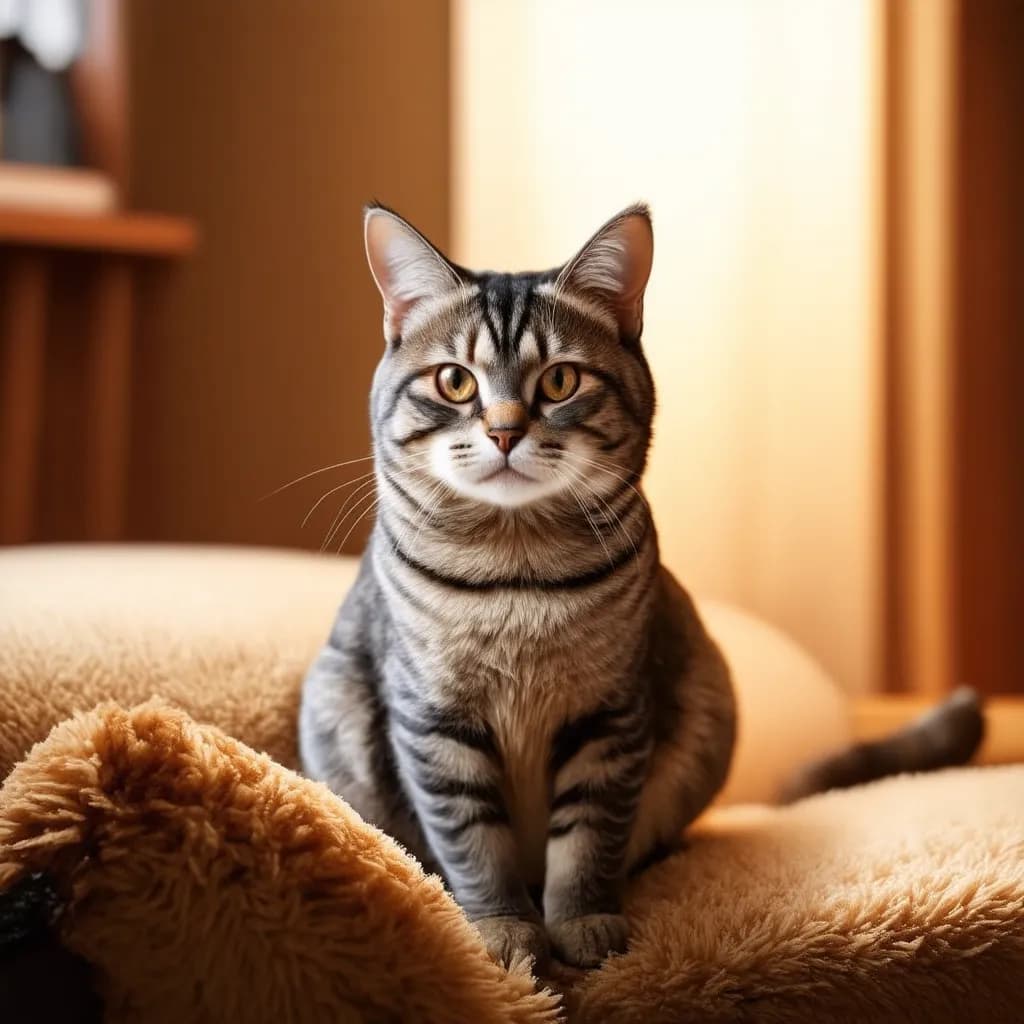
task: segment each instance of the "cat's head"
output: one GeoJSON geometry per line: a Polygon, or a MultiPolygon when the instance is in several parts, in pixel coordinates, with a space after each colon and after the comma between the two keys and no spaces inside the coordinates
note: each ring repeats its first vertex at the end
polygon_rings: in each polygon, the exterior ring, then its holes
{"type": "Polygon", "coordinates": [[[371,206],[365,213],[365,238],[369,265],[384,301],[386,350],[375,377],[371,411],[377,458],[390,473],[441,483],[463,497],[492,506],[511,508],[605,498],[639,475],[646,459],[654,405],[653,383],[640,346],[644,292],[652,264],[653,238],[648,208],[637,204],[612,217],[565,265],[542,273],[472,272],[451,262],[406,221],[385,207],[371,206]]]}

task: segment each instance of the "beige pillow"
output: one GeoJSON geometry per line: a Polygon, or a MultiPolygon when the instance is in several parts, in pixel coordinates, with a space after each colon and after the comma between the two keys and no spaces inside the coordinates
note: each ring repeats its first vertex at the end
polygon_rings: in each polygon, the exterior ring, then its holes
{"type": "MultiPolygon", "coordinates": [[[[23,547],[0,551],[0,694],[6,706],[0,720],[0,777],[60,720],[111,698],[128,707],[158,695],[292,768],[296,763],[295,720],[301,678],[329,630],[337,607],[356,575],[357,560],[264,549],[128,545],[23,547]]],[[[793,641],[754,617],[720,603],[701,603],[702,613],[733,667],[740,711],[740,742],[725,798],[734,801],[771,799],[788,770],[848,741],[845,696],[793,641]]]]}

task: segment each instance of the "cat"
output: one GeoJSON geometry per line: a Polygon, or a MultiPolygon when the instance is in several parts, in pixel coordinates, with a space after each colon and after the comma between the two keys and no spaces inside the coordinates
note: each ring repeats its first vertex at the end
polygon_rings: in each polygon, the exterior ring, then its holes
{"type": "MultiPolygon", "coordinates": [[[[688,595],[659,562],[657,535],[640,486],[650,443],[656,394],[641,342],[644,296],[653,257],[653,230],[647,206],[630,206],[604,224],[566,265],[542,273],[475,273],[452,262],[395,212],[374,203],[365,212],[365,242],[370,269],[384,301],[385,350],[373,380],[371,411],[379,508],[356,581],[304,682],[299,729],[302,765],[444,878],[495,958],[506,965],[530,955],[539,966],[551,952],[568,964],[591,968],[627,944],[620,892],[629,873],[670,847],[724,785],[736,737],[736,710],[727,664],[688,595]]],[[[978,708],[962,698],[897,739],[867,745],[813,767],[787,793],[788,798],[874,774],[963,758],[978,708]]]]}

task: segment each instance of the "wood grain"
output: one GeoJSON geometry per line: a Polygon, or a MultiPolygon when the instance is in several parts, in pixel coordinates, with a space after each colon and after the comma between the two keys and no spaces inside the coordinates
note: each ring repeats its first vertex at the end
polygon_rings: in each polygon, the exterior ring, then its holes
{"type": "Polygon", "coordinates": [[[193,251],[197,241],[197,230],[194,222],[187,218],[142,213],[97,215],[79,215],[0,207],[0,245],[42,247],[54,249],[87,250],[132,253],[144,256],[181,256],[193,251]]]}
{"type": "MultiPolygon", "coordinates": [[[[342,490],[321,504],[304,531],[302,516],[323,492],[365,472],[355,465],[322,474],[261,503],[266,492],[308,471],[369,453],[368,398],[373,371],[382,350],[382,310],[362,252],[362,205],[374,196],[400,209],[441,246],[449,242],[448,5],[446,0],[385,0],[373,3],[323,3],[310,0],[223,0],[139,0],[130,5],[132,204],[139,207],[185,212],[202,223],[203,242],[196,256],[170,275],[153,275],[140,294],[128,532],[132,539],[269,544],[318,548],[348,491],[342,490]]],[[[366,520],[345,543],[354,552],[364,541],[366,520]]]]}
{"type": "Polygon", "coordinates": [[[0,543],[21,543],[33,539],[34,533],[42,414],[43,380],[46,336],[47,268],[45,257],[38,252],[10,253],[0,264],[0,543]]]}
{"type": "Polygon", "coordinates": [[[132,350],[132,314],[133,308],[132,269],[126,257],[104,259],[97,268],[90,298],[86,343],[88,347],[86,388],[85,459],[89,484],[85,499],[85,522],[87,536],[92,540],[102,541],[119,539],[123,530],[126,459],[129,445],[130,377],[132,350]]]}

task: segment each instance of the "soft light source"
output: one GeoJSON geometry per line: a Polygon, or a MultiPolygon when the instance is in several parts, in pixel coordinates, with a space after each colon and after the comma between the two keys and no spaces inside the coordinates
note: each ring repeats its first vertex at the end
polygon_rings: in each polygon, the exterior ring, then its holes
{"type": "Polygon", "coordinates": [[[876,0],[782,0],[766,3],[634,1],[626,8],[612,0],[459,1],[455,6],[454,256],[472,266],[542,267],[567,257],[606,216],[638,197],[651,201],[655,214],[656,256],[646,310],[645,342],[660,391],[660,413],[647,488],[659,523],[665,560],[693,590],[742,603],[792,632],[850,688],[868,688],[875,680],[878,502],[877,308],[880,10],[876,0]]]}

